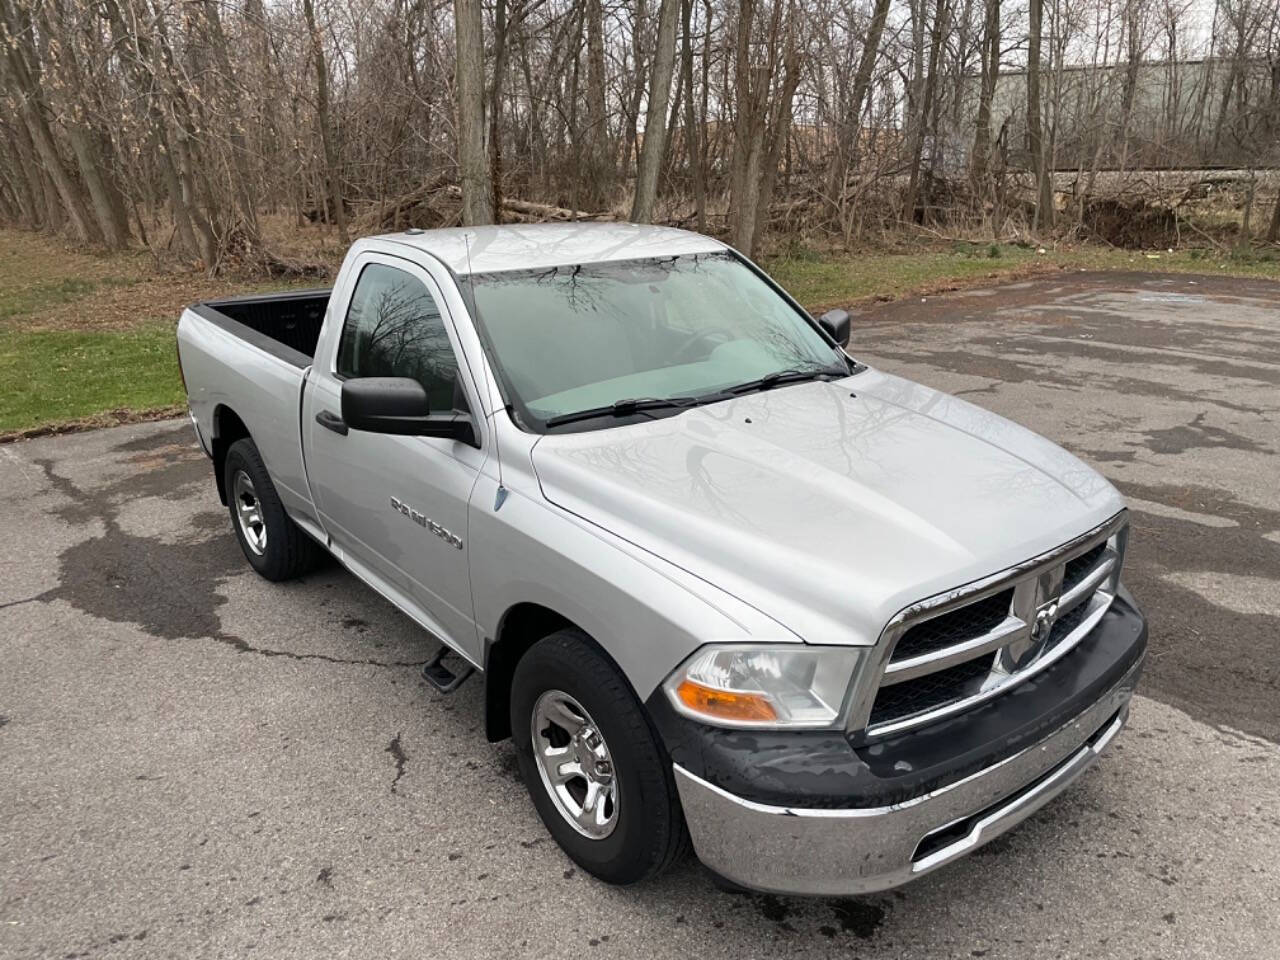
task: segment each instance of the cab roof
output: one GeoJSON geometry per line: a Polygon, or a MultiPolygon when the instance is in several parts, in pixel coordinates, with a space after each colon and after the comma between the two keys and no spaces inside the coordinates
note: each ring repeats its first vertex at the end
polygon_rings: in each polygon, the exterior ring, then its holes
{"type": "Polygon", "coordinates": [[[374,241],[397,244],[423,251],[439,259],[458,275],[567,266],[586,263],[651,258],[713,252],[727,249],[723,244],[711,238],[685,230],[642,224],[603,222],[579,222],[449,228],[381,235],[358,243],[372,246],[374,241]]]}

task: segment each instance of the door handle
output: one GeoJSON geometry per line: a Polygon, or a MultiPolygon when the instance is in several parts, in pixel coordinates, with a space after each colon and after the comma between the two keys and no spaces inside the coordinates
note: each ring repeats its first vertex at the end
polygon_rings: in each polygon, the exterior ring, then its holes
{"type": "Polygon", "coordinates": [[[323,410],[315,415],[316,422],[322,426],[342,436],[346,436],[349,430],[348,426],[340,416],[327,410],[323,410]]]}

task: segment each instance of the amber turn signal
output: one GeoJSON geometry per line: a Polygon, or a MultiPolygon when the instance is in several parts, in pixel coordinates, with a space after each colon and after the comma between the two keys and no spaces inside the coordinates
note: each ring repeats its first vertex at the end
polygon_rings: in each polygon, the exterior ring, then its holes
{"type": "Polygon", "coordinates": [[[692,711],[708,717],[729,721],[768,722],[777,720],[777,713],[766,697],[759,694],[737,692],[711,688],[685,678],[676,689],[676,693],[681,702],[692,711]]]}

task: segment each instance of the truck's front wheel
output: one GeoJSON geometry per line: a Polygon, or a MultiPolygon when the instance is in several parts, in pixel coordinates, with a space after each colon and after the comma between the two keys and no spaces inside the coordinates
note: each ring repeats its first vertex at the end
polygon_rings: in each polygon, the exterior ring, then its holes
{"type": "Polygon", "coordinates": [[[566,628],[539,641],[521,658],[514,673],[511,696],[512,733],[521,773],[543,822],[567,854],[584,869],[609,883],[630,884],[654,876],[667,868],[685,851],[686,832],[670,765],[638,700],[615,666],[579,630],[566,628]]]}
{"type": "Polygon", "coordinates": [[[314,567],[322,555],[322,548],[299,528],[285,511],[255,444],[246,438],[237,441],[227,450],[224,466],[225,487],[233,528],[246,559],[257,572],[268,580],[281,581],[301,575],[314,567]]]}

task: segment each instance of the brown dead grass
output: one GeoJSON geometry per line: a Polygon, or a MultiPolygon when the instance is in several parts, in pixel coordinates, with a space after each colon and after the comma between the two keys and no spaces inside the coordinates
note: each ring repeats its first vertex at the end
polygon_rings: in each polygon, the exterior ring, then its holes
{"type": "MultiPolygon", "coordinates": [[[[161,320],[176,320],[185,307],[198,301],[263,291],[324,285],[324,280],[272,278],[261,272],[240,270],[211,278],[206,272],[154,257],[146,251],[133,250],[107,254],[87,252],[70,246],[60,238],[0,228],[0,321],[11,329],[25,331],[73,330],[126,331],[161,320]]],[[[269,248],[295,260],[326,265],[335,274],[344,251],[328,228],[309,224],[298,227],[289,218],[265,217],[263,225],[264,240],[269,248]]]]}
{"type": "Polygon", "coordinates": [[[184,307],[200,300],[246,292],[244,283],[225,279],[209,279],[200,275],[158,275],[126,285],[104,285],[73,301],[43,308],[15,320],[12,326],[25,331],[54,330],[86,330],[117,331],[126,330],[163,318],[177,319],[184,307]]]}

